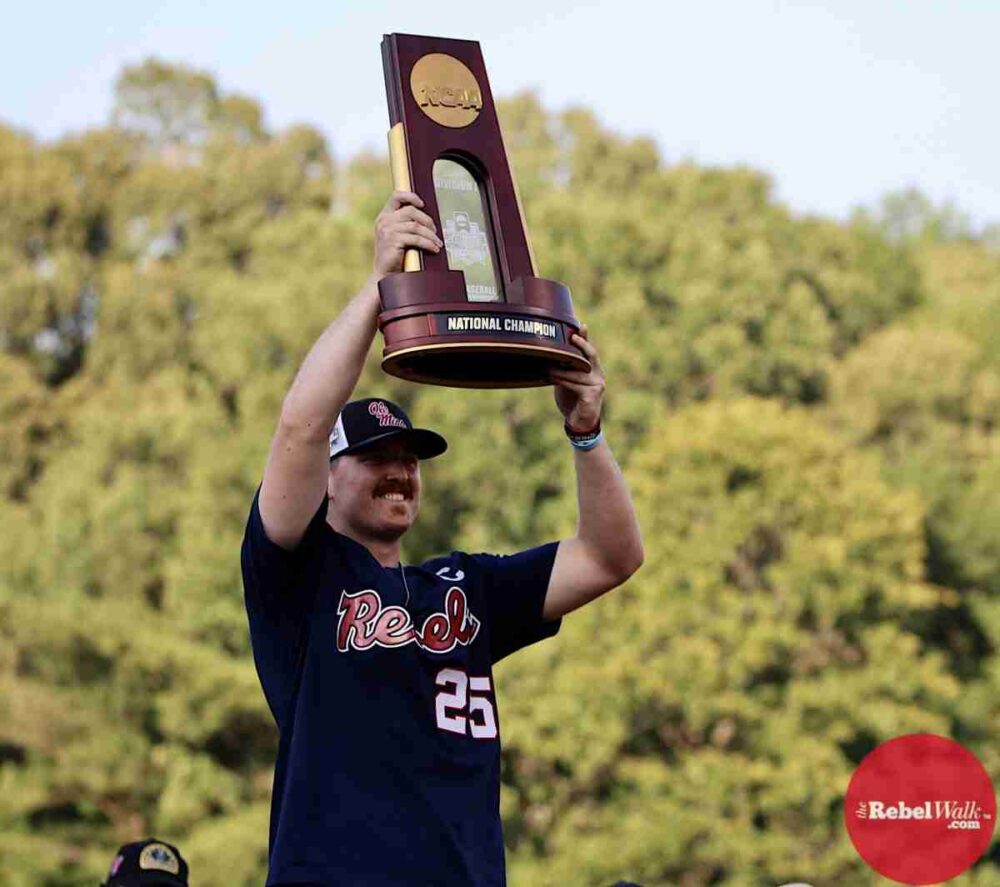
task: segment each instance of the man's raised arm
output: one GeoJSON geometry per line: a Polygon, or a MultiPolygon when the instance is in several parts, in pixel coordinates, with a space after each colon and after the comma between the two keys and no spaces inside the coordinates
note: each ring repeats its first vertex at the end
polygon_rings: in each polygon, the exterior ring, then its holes
{"type": "Polygon", "coordinates": [[[308,353],[284,399],[281,414],[272,441],[262,483],[259,501],[261,517],[267,537],[286,550],[295,549],[325,496],[329,466],[329,435],[338,415],[354,389],[375,334],[379,305],[378,282],[382,277],[401,270],[405,249],[417,247],[437,253],[442,246],[431,217],[421,211],[424,202],[412,192],[395,191],[376,220],[373,272],[360,291],[323,332],[308,353]]]}
{"type": "Polygon", "coordinates": [[[543,609],[543,617],[548,620],[563,616],[624,582],[641,566],[644,556],[642,539],[633,504],[621,471],[603,435],[594,433],[599,427],[605,382],[597,351],[583,330],[572,339],[592,363],[591,373],[559,370],[552,371],[556,402],[569,429],[585,449],[574,449],[579,513],[577,535],[560,543],[552,571],[543,609]]]}

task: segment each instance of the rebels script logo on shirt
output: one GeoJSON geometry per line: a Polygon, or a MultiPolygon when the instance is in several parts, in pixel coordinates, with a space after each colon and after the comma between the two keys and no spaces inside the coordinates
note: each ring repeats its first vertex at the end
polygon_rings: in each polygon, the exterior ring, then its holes
{"type": "Polygon", "coordinates": [[[342,594],[338,607],[337,649],[343,653],[352,649],[360,651],[376,646],[388,648],[403,646],[411,642],[428,652],[440,654],[450,652],[457,644],[470,645],[479,633],[480,621],[469,611],[465,594],[461,588],[451,587],[446,594],[444,611],[427,616],[419,630],[413,623],[409,612],[398,606],[383,607],[381,599],[376,591],[368,589],[351,595],[345,590],[342,594]]]}

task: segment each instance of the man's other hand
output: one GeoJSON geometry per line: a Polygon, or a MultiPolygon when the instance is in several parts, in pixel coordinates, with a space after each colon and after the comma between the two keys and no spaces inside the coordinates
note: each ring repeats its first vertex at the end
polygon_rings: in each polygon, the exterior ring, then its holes
{"type": "Polygon", "coordinates": [[[585,433],[595,429],[600,420],[602,403],[605,387],[605,379],[596,347],[589,341],[587,328],[584,324],[578,334],[571,335],[571,343],[580,349],[591,364],[591,372],[556,369],[550,370],[550,377],[555,384],[554,393],[556,403],[570,429],[576,432],[585,433]]]}

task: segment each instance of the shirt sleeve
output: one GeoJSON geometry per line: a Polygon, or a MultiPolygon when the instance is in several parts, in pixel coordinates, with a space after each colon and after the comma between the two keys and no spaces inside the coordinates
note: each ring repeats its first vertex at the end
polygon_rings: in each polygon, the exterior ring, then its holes
{"type": "Polygon", "coordinates": [[[475,577],[485,599],[492,662],[496,663],[508,655],[526,646],[555,635],[561,627],[561,617],[554,620],[543,620],[542,611],[559,542],[553,542],[508,556],[485,554],[466,554],[466,564],[475,577]]]}
{"type": "Polygon", "coordinates": [[[255,661],[265,696],[278,723],[295,689],[300,657],[307,635],[307,620],[317,588],[319,562],[323,554],[322,542],[326,519],[327,501],[323,500],[296,549],[289,551],[276,544],[266,535],[259,509],[259,485],[253,499],[241,549],[241,562],[245,601],[255,661]]]}

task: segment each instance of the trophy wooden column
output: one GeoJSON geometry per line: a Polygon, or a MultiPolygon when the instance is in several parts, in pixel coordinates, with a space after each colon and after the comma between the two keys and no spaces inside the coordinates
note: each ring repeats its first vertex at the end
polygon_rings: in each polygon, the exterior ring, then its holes
{"type": "Polygon", "coordinates": [[[548,385],[551,367],[589,371],[590,364],[569,339],[579,328],[568,289],[563,283],[538,277],[478,42],[395,34],[383,37],[382,50],[391,125],[389,140],[394,188],[417,192],[441,233],[446,248],[438,254],[407,250],[403,272],[385,277],[379,284],[382,311],[377,322],[384,338],[382,367],[387,373],[413,381],[454,387],[509,388],[548,385]]]}

